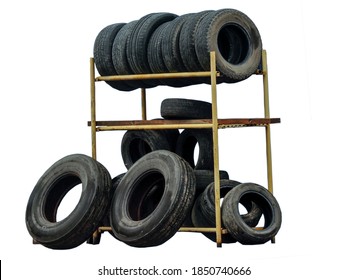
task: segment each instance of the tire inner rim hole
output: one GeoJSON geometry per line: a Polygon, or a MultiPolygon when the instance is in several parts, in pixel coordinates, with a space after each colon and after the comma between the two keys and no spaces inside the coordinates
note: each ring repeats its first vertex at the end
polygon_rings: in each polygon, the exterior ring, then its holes
{"type": "Polygon", "coordinates": [[[223,27],[219,32],[217,40],[218,49],[222,56],[228,63],[236,65],[241,63],[245,61],[247,57],[250,50],[250,45],[248,37],[244,30],[238,25],[234,24],[230,24],[223,27]]]}
{"type": "Polygon", "coordinates": [[[261,217],[260,217],[258,222],[257,225],[252,226],[260,230],[269,227],[271,223],[272,224],[274,216],[270,205],[267,199],[260,194],[256,193],[246,193],[241,197],[240,201],[243,201],[238,203],[238,208],[240,216],[241,215],[246,215],[250,213],[250,205],[253,203],[257,205],[260,209],[262,213],[261,217]],[[246,208],[245,205],[249,205],[248,207],[249,209],[246,208]]]}
{"type": "Polygon", "coordinates": [[[135,185],[132,193],[129,200],[128,207],[128,212],[130,217],[135,221],[139,221],[144,219],[153,213],[162,199],[165,188],[165,178],[161,173],[157,172],[151,172],[141,177],[135,185]]]}
{"type": "Polygon", "coordinates": [[[62,177],[53,184],[51,189],[44,204],[44,215],[48,221],[54,223],[62,221],[70,215],[78,205],[80,198],[82,194],[82,183],[78,176],[72,175],[68,175],[62,177]]]}
{"type": "Polygon", "coordinates": [[[130,149],[130,156],[133,163],[134,163],[143,156],[153,151],[152,150],[152,149],[148,143],[142,139],[138,138],[139,139],[134,139],[130,144],[129,151],[130,149]]]}
{"type": "Polygon", "coordinates": [[[183,146],[183,150],[182,157],[194,168],[195,168],[199,158],[200,151],[200,147],[198,142],[196,138],[192,136],[191,137],[187,137],[187,138],[183,146]]]}

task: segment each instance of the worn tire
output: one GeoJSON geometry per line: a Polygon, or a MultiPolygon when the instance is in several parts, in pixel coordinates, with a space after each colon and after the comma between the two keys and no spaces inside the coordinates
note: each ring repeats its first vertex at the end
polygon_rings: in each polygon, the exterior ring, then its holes
{"type": "Polygon", "coordinates": [[[210,69],[210,57],[209,52],[216,51],[216,64],[217,70],[223,75],[228,78],[230,82],[237,82],[245,79],[254,74],[259,65],[261,60],[262,44],[261,38],[258,30],[256,26],[248,16],[237,10],[231,9],[223,9],[210,13],[200,21],[199,25],[196,29],[195,41],[196,49],[196,54],[202,69],[206,71],[210,69]]]}
{"type": "Polygon", "coordinates": [[[138,74],[147,73],[151,73],[151,70],[148,61],[147,55],[148,49],[147,49],[150,38],[154,32],[160,25],[164,23],[172,20],[178,16],[171,13],[152,13],[142,17],[136,24],[129,37],[127,43],[127,57],[128,61],[133,73],[138,74]]]}
{"type": "Polygon", "coordinates": [[[176,153],[182,157],[195,169],[208,169],[212,170],[214,165],[213,158],[213,144],[212,133],[211,129],[186,129],[182,131],[177,140],[176,147],[176,153]],[[199,150],[199,154],[196,163],[194,157],[195,149],[198,145],[199,150]]]}
{"type": "MultiPolygon", "coordinates": [[[[194,172],[196,179],[196,195],[198,195],[204,191],[208,185],[214,182],[214,171],[212,170],[196,170],[195,168],[194,172]]],[[[227,180],[229,179],[229,175],[227,171],[221,170],[219,172],[220,180],[227,180]]]]}
{"type": "Polygon", "coordinates": [[[64,157],[52,165],[42,176],[37,183],[32,192],[29,199],[26,210],[26,225],[29,232],[34,240],[46,247],[54,249],[70,249],[78,246],[87,240],[98,227],[108,208],[110,203],[109,196],[111,188],[111,179],[109,174],[103,166],[89,156],[79,154],[75,154],[64,157]],[[56,220],[57,211],[60,204],[66,194],[74,187],[79,184],[82,184],[82,193],[78,203],[74,209],[67,217],[60,221],[56,220]]]}
{"type": "Polygon", "coordinates": [[[161,116],[165,119],[177,119],[175,120],[184,119],[212,119],[212,104],[208,102],[199,100],[186,99],[182,98],[169,98],[163,100],[161,104],[161,116]]]}
{"type": "Polygon", "coordinates": [[[168,138],[168,134],[160,130],[128,130],[123,136],[121,144],[121,153],[123,161],[127,169],[128,169],[138,160],[145,155],[153,151],[160,150],[167,150],[171,151],[173,147],[173,143],[168,138]]]}
{"type": "MultiPolygon", "coordinates": [[[[196,200],[193,207],[192,214],[192,219],[194,226],[199,227],[215,227],[215,204],[214,185],[214,181],[208,185],[200,196],[196,200]]],[[[255,226],[258,222],[262,214],[261,210],[253,203],[246,202],[242,203],[249,213],[241,215],[244,222],[249,225],[255,226]]],[[[242,183],[232,180],[226,180],[222,179],[220,182],[220,198],[224,198],[228,193],[232,189],[241,184],[242,183]]],[[[228,234],[224,234],[222,237],[222,243],[233,243],[237,241],[232,235],[228,234]]],[[[203,233],[206,237],[213,241],[216,241],[216,237],[215,233],[203,233]]],[[[222,220],[222,226],[224,226],[222,220]]]]}
{"type": "MultiPolygon", "coordinates": [[[[131,34],[132,31],[135,27],[138,21],[134,20],[126,24],[120,29],[115,38],[113,42],[112,51],[112,59],[113,65],[116,71],[120,75],[129,75],[134,74],[131,69],[131,68],[127,59],[127,44],[128,38],[131,34]]],[[[125,80],[124,83],[136,89],[139,88],[143,88],[147,86],[143,81],[139,80],[125,80]]]]}
{"type": "Polygon", "coordinates": [[[282,217],[280,206],[274,196],[265,188],[259,185],[252,183],[243,183],[232,189],[225,197],[222,204],[222,219],[225,226],[229,233],[238,241],[243,244],[262,244],[272,239],[277,233],[281,227],[282,217]],[[255,203],[261,210],[265,219],[263,230],[256,229],[246,223],[242,218],[239,212],[238,205],[247,201],[255,203]]]}
{"type": "MultiPolygon", "coordinates": [[[[180,35],[183,24],[193,15],[191,14],[185,14],[176,18],[170,22],[168,27],[163,35],[161,46],[162,50],[161,50],[163,58],[165,65],[169,72],[173,73],[180,72],[186,72],[188,71],[184,65],[181,55],[179,45],[180,35]]],[[[164,80],[163,83],[169,86],[176,87],[182,87],[191,85],[196,84],[199,82],[197,78],[172,78],[164,80]]]]}
{"type": "Polygon", "coordinates": [[[128,171],[120,183],[115,193],[111,206],[110,218],[111,222],[111,226],[116,238],[131,246],[138,247],[143,247],[156,246],[162,244],[172,237],[178,230],[192,207],[195,190],[195,178],[192,168],[184,160],[174,153],[169,151],[162,150],[149,153],[137,161],[128,171]]]}
{"type": "MultiPolygon", "coordinates": [[[[112,56],[112,50],[114,41],[119,31],[127,24],[123,23],[118,23],[107,26],[100,31],[95,40],[93,52],[94,52],[94,57],[95,65],[98,71],[101,76],[117,75],[118,74],[114,66],[112,56]]],[[[136,89],[123,81],[108,81],[107,84],[116,89],[123,91],[130,91],[136,89]]]]}
{"type": "Polygon", "coordinates": [[[202,19],[211,13],[213,11],[207,10],[209,11],[203,11],[198,13],[192,14],[189,17],[184,23],[181,29],[180,36],[179,44],[180,52],[184,66],[189,71],[197,72],[202,70],[202,66],[201,66],[195,50],[196,46],[195,46],[197,28],[202,19]]]}
{"type": "MultiPolygon", "coordinates": [[[[166,73],[169,71],[168,70],[165,64],[162,52],[162,41],[163,37],[166,32],[167,29],[171,23],[171,21],[162,24],[158,27],[156,29],[153,33],[148,42],[147,51],[148,65],[149,63],[150,71],[153,73],[166,73]]],[[[162,83],[158,81],[158,84],[162,83]]]]}

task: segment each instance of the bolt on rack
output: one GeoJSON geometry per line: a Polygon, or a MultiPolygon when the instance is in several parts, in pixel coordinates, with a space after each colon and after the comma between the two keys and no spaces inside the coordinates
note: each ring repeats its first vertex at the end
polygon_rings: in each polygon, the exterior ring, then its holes
{"type": "MultiPolygon", "coordinates": [[[[90,78],[91,100],[91,120],[87,125],[91,127],[92,149],[92,158],[97,159],[96,146],[96,132],[106,131],[123,130],[158,129],[200,129],[204,128],[212,129],[213,143],[214,179],[215,210],[216,226],[211,228],[191,227],[181,227],[179,231],[190,232],[215,232],[217,248],[222,246],[222,234],[227,234],[227,230],[222,228],[220,201],[220,187],[218,133],[218,129],[223,128],[243,127],[260,126],[265,127],[267,171],[268,190],[273,193],[272,155],[271,150],[271,145],[270,124],[276,123],[280,123],[280,118],[270,118],[268,78],[267,59],[267,53],[264,49],[262,53],[261,66],[255,74],[263,76],[264,112],[264,118],[244,118],[218,119],[217,108],[217,77],[221,75],[216,69],[216,56],[214,51],[210,52],[210,71],[194,72],[166,73],[144,74],[125,75],[103,76],[95,77],[95,66],[94,59],[90,57],[90,78]],[[185,78],[190,78],[192,77],[210,77],[211,81],[212,119],[188,120],[147,120],[146,103],[146,88],[141,88],[141,95],[142,120],[116,121],[96,121],[96,96],[95,83],[101,81],[114,81],[156,79],[185,78]]],[[[111,231],[111,227],[100,226],[91,239],[99,241],[101,234],[105,231],[111,231]]],[[[274,237],[272,241],[274,244],[274,237]]]]}

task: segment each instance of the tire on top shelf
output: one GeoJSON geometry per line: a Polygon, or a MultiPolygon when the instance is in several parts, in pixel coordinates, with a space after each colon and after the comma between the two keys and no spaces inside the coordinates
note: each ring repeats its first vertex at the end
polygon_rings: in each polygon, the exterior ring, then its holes
{"type": "Polygon", "coordinates": [[[209,52],[216,51],[216,68],[225,77],[224,82],[236,82],[244,80],[256,72],[261,60],[262,46],[261,36],[256,26],[248,16],[238,10],[232,9],[222,9],[210,13],[201,20],[196,30],[195,38],[196,54],[200,64],[204,70],[210,70],[210,61],[209,52]]]}

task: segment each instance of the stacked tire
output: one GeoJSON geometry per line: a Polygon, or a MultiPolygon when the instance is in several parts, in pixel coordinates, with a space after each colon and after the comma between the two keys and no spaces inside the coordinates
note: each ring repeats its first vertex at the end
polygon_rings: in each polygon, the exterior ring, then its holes
{"type": "MultiPolygon", "coordinates": [[[[121,147],[123,162],[128,170],[111,180],[109,172],[102,164],[86,155],[76,154],[67,156],[54,163],[42,176],[37,183],[29,199],[26,212],[26,224],[29,232],[35,241],[49,248],[56,249],[71,249],[85,242],[94,244],[98,242],[89,239],[100,226],[111,226],[113,237],[133,247],[145,247],[161,245],[171,238],[181,226],[215,227],[215,202],[214,194],[213,147],[211,130],[203,129],[186,129],[181,131],[173,130],[128,130],[123,137],[121,147]],[[74,210],[63,220],[57,221],[58,207],[65,196],[73,187],[82,184],[82,194],[74,210]],[[199,147],[198,156],[194,156],[197,144],[199,147]]],[[[279,205],[271,193],[261,186],[250,183],[243,184],[230,179],[226,171],[220,170],[220,194],[223,199],[222,208],[222,224],[229,232],[222,237],[222,243],[232,243],[238,241],[243,244],[258,244],[265,243],[276,235],[281,225],[281,213],[279,205]],[[265,220],[262,231],[256,228],[261,217],[265,220]],[[239,209],[240,204],[246,209],[246,213],[241,215],[239,209]]],[[[185,99],[165,99],[161,105],[161,117],[169,119],[211,118],[211,104],[205,101],[185,99]]],[[[203,233],[210,240],[215,241],[215,233],[203,233]]]]}
{"type": "MultiPolygon", "coordinates": [[[[100,31],[95,40],[94,47],[94,56],[96,68],[101,76],[161,73],[191,72],[210,71],[210,51],[216,51],[216,66],[221,75],[217,79],[217,83],[235,83],[246,79],[258,70],[261,60],[262,42],[258,29],[251,19],[243,13],[234,9],[221,9],[204,11],[196,13],[185,14],[180,16],[170,13],[152,13],[127,23],[117,23],[107,26],[100,31]]],[[[138,88],[149,88],[163,85],[179,87],[202,83],[211,83],[208,78],[191,77],[186,79],[156,79],[112,81],[106,82],[112,87],[122,91],[131,91],[138,88]]]]}
{"type": "MultiPolygon", "coordinates": [[[[90,157],[82,154],[73,154],[56,161],[39,179],[30,196],[26,210],[26,226],[34,241],[52,249],[71,249],[85,242],[96,244],[100,241],[93,237],[100,226],[111,226],[113,238],[135,247],[148,247],[161,245],[170,239],[183,226],[216,227],[213,145],[212,129],[165,129],[160,130],[129,130],[124,133],[120,149],[126,171],[111,179],[110,173],[101,163],[90,157]],[[58,208],[67,193],[78,185],[82,185],[81,197],[73,211],[61,221],[57,219],[58,208]]],[[[233,9],[224,9],[215,11],[205,11],[180,16],[170,13],[152,13],[128,23],[115,23],[102,29],[95,40],[94,49],[95,66],[101,76],[141,74],[210,71],[210,51],[216,51],[216,66],[221,75],[218,79],[218,83],[234,83],[246,79],[256,71],[260,64],[262,45],[259,33],[255,25],[245,14],[233,9]]],[[[281,227],[281,210],[275,197],[264,187],[253,183],[242,183],[230,179],[227,171],[219,170],[220,184],[222,226],[229,232],[222,236],[222,243],[262,244],[273,238],[281,227]]],[[[162,101],[160,111],[162,120],[177,120],[212,119],[212,106],[210,102],[180,98],[170,98],[162,101]]],[[[210,82],[204,78],[188,78],[184,79],[152,79],[108,81],[109,86],[122,91],[131,91],[138,88],[146,88],[164,85],[179,87],[210,82]]],[[[216,241],[215,233],[203,233],[209,240],[216,241]]]]}

